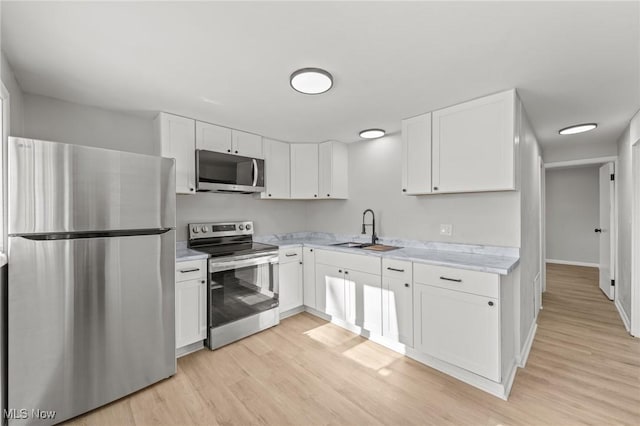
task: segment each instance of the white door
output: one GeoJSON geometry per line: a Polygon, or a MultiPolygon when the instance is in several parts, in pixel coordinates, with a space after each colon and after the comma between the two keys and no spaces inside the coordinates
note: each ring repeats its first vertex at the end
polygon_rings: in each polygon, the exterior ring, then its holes
{"type": "Polygon", "coordinates": [[[261,198],[282,199],[286,199],[290,198],[290,159],[289,144],[287,143],[265,138],[263,142],[265,161],[265,177],[266,191],[261,193],[261,198]]]}
{"type": "Polygon", "coordinates": [[[317,292],[316,296],[317,302],[317,309],[335,318],[346,320],[346,295],[344,275],[343,270],[339,267],[321,264],[316,264],[316,278],[317,292]]]}
{"type": "Polygon", "coordinates": [[[285,312],[298,307],[302,305],[302,266],[299,260],[295,260],[279,264],[279,298],[280,312],[285,312]]]}
{"type": "Polygon", "coordinates": [[[347,321],[378,335],[382,334],[382,297],[381,276],[373,274],[350,270],[345,272],[345,278],[347,293],[347,321]]]}
{"type": "Polygon", "coordinates": [[[615,277],[614,272],[614,219],[613,209],[614,205],[614,180],[610,177],[614,175],[614,163],[607,163],[600,168],[599,175],[599,206],[600,213],[599,226],[595,231],[599,233],[599,286],[604,293],[610,300],[614,300],[614,287],[612,283],[615,277]]]}
{"type": "Polygon", "coordinates": [[[501,380],[500,364],[499,315],[500,309],[498,300],[487,297],[415,283],[414,288],[415,347],[422,352],[497,382],[501,380]]]}
{"type": "Polygon", "coordinates": [[[253,158],[263,159],[262,136],[236,130],[232,130],[232,153],[253,158]]]}
{"type": "Polygon", "coordinates": [[[317,144],[290,144],[291,164],[291,199],[313,199],[318,197],[318,178],[319,174],[318,163],[318,157],[319,153],[317,144]]]}
{"type": "Polygon", "coordinates": [[[231,153],[231,129],[203,122],[197,121],[196,124],[196,148],[199,149],[224,153],[231,153]]]}
{"type": "Polygon", "coordinates": [[[316,297],[316,284],[315,261],[315,254],[313,248],[305,247],[303,249],[303,293],[304,305],[317,310],[316,297]]]}

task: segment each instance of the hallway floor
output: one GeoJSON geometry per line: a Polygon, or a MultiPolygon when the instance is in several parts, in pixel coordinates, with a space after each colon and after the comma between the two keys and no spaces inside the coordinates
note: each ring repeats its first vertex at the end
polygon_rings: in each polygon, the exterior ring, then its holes
{"type": "Polygon", "coordinates": [[[422,424],[443,425],[591,425],[640,424],[640,340],[627,335],[614,305],[599,291],[597,269],[550,265],[538,330],[526,368],[518,371],[509,401],[503,401],[439,372],[306,313],[286,319],[278,326],[215,351],[202,350],[178,360],[178,373],[171,378],[72,421],[76,425],[189,425],[194,424],[257,425],[378,425],[422,424]]]}

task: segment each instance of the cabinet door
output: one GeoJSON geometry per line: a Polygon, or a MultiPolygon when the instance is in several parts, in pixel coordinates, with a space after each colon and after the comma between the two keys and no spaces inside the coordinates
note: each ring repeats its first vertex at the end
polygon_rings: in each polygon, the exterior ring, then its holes
{"type": "Polygon", "coordinates": [[[410,280],[404,280],[395,278],[383,277],[382,288],[382,335],[394,341],[397,341],[411,347],[413,346],[413,291],[410,280]]]}
{"type": "Polygon", "coordinates": [[[206,339],[206,280],[202,279],[196,280],[185,281],[176,283],[176,347],[179,348],[206,339]]]}
{"type": "Polygon", "coordinates": [[[342,143],[333,141],[330,141],[319,144],[319,191],[318,198],[323,198],[344,199],[348,198],[348,149],[346,145],[342,143]]]}
{"type": "Polygon", "coordinates": [[[316,302],[316,284],[315,261],[315,253],[313,248],[305,247],[303,249],[303,293],[304,305],[314,309],[318,309],[316,302]]]}
{"type": "Polygon", "coordinates": [[[382,299],[381,276],[377,275],[350,270],[345,271],[345,278],[347,293],[347,310],[346,308],[347,321],[363,328],[373,333],[382,334],[382,299]]]}
{"type": "Polygon", "coordinates": [[[482,296],[415,283],[414,288],[414,307],[415,347],[422,352],[497,382],[501,381],[499,342],[499,305],[498,300],[482,296]]]}
{"type": "Polygon", "coordinates": [[[511,90],[433,112],[433,192],[462,192],[508,190],[515,188],[514,164],[515,122],[515,92],[511,90]]]}
{"type": "Polygon", "coordinates": [[[424,194],[432,192],[431,177],[431,169],[432,161],[431,152],[432,148],[431,144],[432,130],[432,114],[428,113],[402,121],[402,190],[404,194],[424,194]]]}
{"type": "Polygon", "coordinates": [[[262,136],[236,130],[232,130],[232,153],[248,157],[262,159],[263,158],[262,140],[262,136]]]}
{"type": "Polygon", "coordinates": [[[320,264],[316,264],[316,297],[317,309],[335,318],[346,320],[346,292],[344,274],[343,270],[336,266],[320,264]]]}
{"type": "Polygon", "coordinates": [[[225,153],[232,153],[232,148],[231,136],[232,132],[231,129],[199,121],[196,124],[196,148],[199,149],[225,153]]]}
{"type": "Polygon", "coordinates": [[[279,264],[279,300],[280,312],[285,312],[298,307],[302,305],[303,301],[302,272],[302,265],[300,260],[291,261],[279,264]]]}
{"type": "Polygon", "coordinates": [[[290,159],[289,144],[265,138],[263,142],[265,161],[265,179],[266,191],[261,193],[261,198],[282,199],[286,199],[290,198],[290,159]]]}
{"type": "Polygon", "coordinates": [[[318,144],[290,144],[291,164],[291,198],[296,199],[313,199],[318,197],[318,144]]]}
{"type": "Polygon", "coordinates": [[[165,113],[160,113],[157,119],[160,136],[161,146],[161,156],[175,159],[176,165],[175,169],[176,177],[176,192],[183,194],[191,194],[195,193],[195,121],[190,119],[165,113]]]}

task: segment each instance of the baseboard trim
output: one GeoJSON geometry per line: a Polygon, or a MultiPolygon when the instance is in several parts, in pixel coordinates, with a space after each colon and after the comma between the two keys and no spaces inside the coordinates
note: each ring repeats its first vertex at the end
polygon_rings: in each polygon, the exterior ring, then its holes
{"type": "Polygon", "coordinates": [[[599,268],[599,264],[597,263],[584,262],[574,261],[570,261],[555,259],[546,259],[545,262],[547,263],[558,264],[576,266],[590,267],[599,268]]]}
{"type": "Polygon", "coordinates": [[[616,299],[614,303],[616,307],[624,325],[627,332],[630,332],[630,321],[619,301],[619,299],[616,299]]]}
{"type": "Polygon", "coordinates": [[[518,355],[516,360],[517,364],[520,368],[524,368],[526,364],[534,341],[537,330],[537,323],[534,322],[531,327],[529,333],[525,342],[518,355]]]}
{"type": "Polygon", "coordinates": [[[280,312],[280,318],[281,320],[299,313],[305,311],[305,306],[301,305],[302,306],[299,306],[283,312],[280,312]]]}

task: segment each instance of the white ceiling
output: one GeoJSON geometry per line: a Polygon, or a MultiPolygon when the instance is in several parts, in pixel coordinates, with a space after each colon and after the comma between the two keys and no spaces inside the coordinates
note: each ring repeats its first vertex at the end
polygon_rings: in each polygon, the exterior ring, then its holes
{"type": "Polygon", "coordinates": [[[617,139],[635,111],[640,108],[640,7],[638,2],[343,2],[171,2],[43,3],[2,1],[2,47],[24,91],[89,105],[148,114],[163,110],[288,141],[358,140],[358,130],[380,126],[390,132],[399,131],[401,119],[516,86],[542,145],[611,143],[617,139]],[[302,95],[289,88],[289,74],[300,67],[322,67],[334,74],[335,86],[329,93],[315,96],[302,95]],[[558,129],[581,122],[599,122],[598,130],[578,136],[558,136],[558,129]]]}

